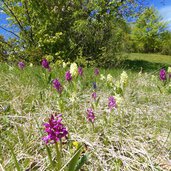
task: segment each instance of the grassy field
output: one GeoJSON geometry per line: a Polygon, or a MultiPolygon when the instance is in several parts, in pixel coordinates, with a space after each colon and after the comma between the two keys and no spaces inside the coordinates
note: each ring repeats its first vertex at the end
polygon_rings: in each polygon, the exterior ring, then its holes
{"type": "Polygon", "coordinates": [[[169,56],[158,54],[145,54],[137,53],[133,53],[129,55],[128,58],[128,59],[136,61],[134,60],[141,60],[154,63],[159,63],[171,65],[171,56],[169,56]]]}
{"type": "Polygon", "coordinates": [[[127,59],[124,63],[125,69],[131,69],[133,71],[137,71],[135,72],[142,70],[145,72],[154,72],[159,70],[164,67],[165,68],[166,68],[171,65],[171,56],[162,55],[158,54],[145,54],[137,53],[133,53],[131,54],[127,54],[127,59]]]}
{"type": "MultiPolygon", "coordinates": [[[[51,114],[56,113],[62,113],[63,123],[68,129],[69,135],[67,139],[62,140],[61,154],[63,170],[68,170],[69,165],[64,165],[72,159],[74,152],[77,148],[74,143],[83,145],[81,156],[87,156],[87,160],[82,168],[82,171],[164,171],[171,170],[171,137],[170,133],[171,129],[171,91],[169,81],[165,85],[159,78],[159,70],[151,70],[152,66],[148,66],[145,70],[149,69],[154,72],[149,72],[139,73],[139,67],[136,72],[132,72],[133,66],[129,63],[130,68],[123,67],[129,76],[124,87],[121,86],[121,80],[120,76],[124,69],[107,69],[109,70],[99,69],[106,79],[102,80],[100,75],[94,76],[94,68],[84,68],[84,76],[73,78],[69,84],[65,79],[65,73],[70,67],[65,68],[53,66],[51,72],[46,71],[44,68],[36,66],[30,67],[28,66],[22,70],[17,67],[10,67],[4,64],[0,64],[0,170],[11,171],[15,170],[36,171],[55,170],[56,165],[52,167],[48,158],[47,148],[51,151],[52,161],[59,161],[53,144],[46,145],[41,139],[45,135],[43,123],[47,122],[51,114]],[[63,93],[59,95],[50,82],[57,77],[63,86],[63,93]],[[95,117],[94,125],[87,120],[87,109],[92,107],[95,117]],[[110,111],[108,105],[108,98],[111,96],[115,97],[117,106],[110,111]],[[97,98],[95,101],[92,97],[93,92],[97,92],[97,98]],[[108,73],[113,76],[112,81],[107,80],[108,73]],[[97,87],[95,90],[92,82],[96,82],[97,87]]],[[[139,55],[133,54],[132,58],[139,55]]],[[[169,64],[169,57],[166,63],[169,64]]],[[[157,63],[164,63],[159,60],[157,63]]]]}

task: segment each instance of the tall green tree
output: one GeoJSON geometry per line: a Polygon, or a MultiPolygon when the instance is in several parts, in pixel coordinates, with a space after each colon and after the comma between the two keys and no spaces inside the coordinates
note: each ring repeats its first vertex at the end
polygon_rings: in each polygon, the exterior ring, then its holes
{"type": "Polygon", "coordinates": [[[162,36],[162,41],[163,39],[161,46],[162,44],[161,53],[167,55],[171,55],[171,32],[169,31],[167,31],[163,33],[162,36]]]}
{"type": "Polygon", "coordinates": [[[166,30],[167,23],[163,21],[157,10],[155,10],[155,8],[151,7],[153,8],[147,8],[139,17],[135,23],[132,27],[132,32],[131,34],[133,42],[133,46],[135,51],[148,53],[149,52],[159,52],[161,49],[161,47],[163,39],[162,35],[166,30]]]}
{"type": "Polygon", "coordinates": [[[0,37],[0,61],[2,61],[6,60],[7,56],[7,52],[5,48],[5,45],[6,43],[3,36],[1,34],[0,37]]]}
{"type": "Polygon", "coordinates": [[[120,28],[123,19],[134,15],[135,13],[133,9],[139,12],[143,6],[138,0],[123,0],[119,1],[115,0],[78,0],[47,0],[42,1],[38,0],[0,0],[0,7],[9,17],[9,22],[11,26],[17,30],[13,35],[17,38],[22,51],[26,51],[25,56],[26,60],[33,56],[31,59],[36,62],[40,62],[41,55],[49,54],[53,56],[55,60],[59,59],[70,60],[75,60],[78,55],[88,60],[97,60],[106,51],[110,50],[111,42],[113,45],[113,49],[117,51],[120,47],[121,43],[121,33],[122,28],[120,28]],[[32,54],[39,54],[39,56],[35,55],[32,54]]]}

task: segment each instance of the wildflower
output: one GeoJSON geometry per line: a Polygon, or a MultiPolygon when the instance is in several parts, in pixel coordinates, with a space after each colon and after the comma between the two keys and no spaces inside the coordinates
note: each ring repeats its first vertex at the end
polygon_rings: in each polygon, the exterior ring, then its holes
{"type": "Polygon", "coordinates": [[[171,83],[168,85],[169,89],[170,91],[171,89],[171,83]]]}
{"type": "Polygon", "coordinates": [[[108,100],[108,106],[111,111],[113,108],[116,108],[116,101],[114,97],[112,96],[110,96],[108,100]]]}
{"type": "Polygon", "coordinates": [[[163,81],[167,80],[166,79],[166,73],[165,69],[161,69],[160,72],[160,79],[163,81]]]}
{"type": "Polygon", "coordinates": [[[65,78],[67,81],[71,81],[72,79],[72,77],[70,71],[67,71],[65,75],[65,78]]]}
{"type": "Polygon", "coordinates": [[[99,69],[97,67],[94,71],[94,73],[96,76],[99,75],[99,69]]]}
{"type": "Polygon", "coordinates": [[[95,101],[97,97],[97,96],[96,92],[94,92],[92,93],[92,97],[95,101]]]}
{"type": "Polygon", "coordinates": [[[98,10],[94,10],[90,12],[90,16],[91,18],[95,17],[95,16],[98,12],[98,10]]]}
{"type": "Polygon", "coordinates": [[[51,69],[47,60],[44,58],[41,63],[42,64],[42,68],[43,66],[44,68],[49,70],[50,72],[51,69]]]}
{"type": "Polygon", "coordinates": [[[100,74],[100,79],[101,81],[105,80],[105,76],[102,74],[100,74]]]}
{"type": "Polygon", "coordinates": [[[79,145],[79,142],[77,141],[75,141],[71,144],[77,149],[79,145]]]}
{"type": "Polygon", "coordinates": [[[123,88],[124,87],[127,85],[128,81],[128,76],[126,72],[124,71],[123,71],[120,77],[120,82],[123,88]]]}
{"type": "Polygon", "coordinates": [[[83,75],[83,71],[82,67],[79,67],[78,69],[78,73],[81,77],[83,75]]]}
{"type": "Polygon", "coordinates": [[[90,109],[87,109],[87,117],[88,121],[92,122],[93,124],[95,120],[95,116],[93,111],[92,108],[88,108],[90,109]]]}
{"type": "Polygon", "coordinates": [[[113,78],[111,74],[108,74],[107,77],[107,84],[108,82],[111,86],[113,82],[113,78]]]}
{"type": "Polygon", "coordinates": [[[18,65],[19,68],[22,69],[25,67],[25,66],[24,62],[19,62],[18,65]]]}
{"type": "Polygon", "coordinates": [[[109,14],[110,14],[110,9],[107,9],[106,13],[109,14]]]}
{"type": "Polygon", "coordinates": [[[93,88],[96,89],[97,87],[96,82],[93,82],[93,88]]]}
{"type": "Polygon", "coordinates": [[[117,94],[119,90],[120,94],[122,90],[121,89],[120,81],[118,80],[117,80],[114,85],[114,90],[117,94]]]}
{"type": "Polygon", "coordinates": [[[171,67],[168,67],[169,78],[171,78],[171,67]]]}
{"type": "Polygon", "coordinates": [[[31,62],[29,66],[32,67],[33,67],[33,64],[31,62]]]}
{"type": "Polygon", "coordinates": [[[123,98],[119,95],[121,94],[115,94],[115,100],[117,105],[115,106],[117,107],[121,105],[123,101],[123,98]]]}
{"type": "Polygon", "coordinates": [[[76,63],[71,63],[70,68],[70,72],[72,76],[72,77],[77,76],[78,72],[77,74],[78,70],[78,68],[76,63]]]}
{"type": "Polygon", "coordinates": [[[120,82],[118,81],[117,80],[115,84],[116,88],[120,88],[120,82]]]}
{"type": "Polygon", "coordinates": [[[63,68],[66,68],[67,64],[68,63],[63,62],[62,65],[63,63],[63,68]]]}
{"type": "Polygon", "coordinates": [[[56,60],[55,64],[54,65],[58,67],[59,67],[63,64],[62,61],[63,60],[56,60]]]}
{"type": "Polygon", "coordinates": [[[46,61],[52,62],[54,58],[52,55],[47,55],[44,57],[48,60],[46,61]]]}
{"type": "Polygon", "coordinates": [[[43,137],[42,139],[47,145],[50,141],[50,143],[55,143],[59,141],[61,141],[62,138],[67,136],[68,132],[66,127],[62,124],[62,118],[60,113],[58,116],[51,115],[51,118],[50,118],[48,123],[44,123],[43,125],[45,126],[45,131],[47,134],[47,136],[43,137]]]}
{"type": "Polygon", "coordinates": [[[63,88],[61,84],[58,80],[59,79],[55,79],[54,81],[53,79],[53,86],[58,92],[60,95],[62,92],[63,88]]]}

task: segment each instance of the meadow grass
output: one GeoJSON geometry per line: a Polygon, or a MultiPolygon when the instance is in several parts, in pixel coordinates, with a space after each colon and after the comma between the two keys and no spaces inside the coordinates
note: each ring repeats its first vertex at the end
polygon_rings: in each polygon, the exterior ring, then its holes
{"type": "Polygon", "coordinates": [[[158,54],[151,54],[135,53],[131,53],[130,55],[129,53],[128,59],[133,60],[141,60],[150,62],[155,63],[159,63],[171,65],[171,56],[158,54]]]}
{"type": "MultiPolygon", "coordinates": [[[[39,66],[27,67],[21,70],[16,67],[10,68],[5,64],[0,64],[0,170],[10,171],[15,170],[18,166],[20,170],[50,170],[48,158],[42,136],[45,135],[42,124],[54,113],[62,113],[63,121],[69,132],[68,140],[64,144],[62,153],[64,164],[69,160],[73,151],[72,142],[76,141],[84,145],[85,149],[84,152],[88,154],[88,160],[81,170],[90,171],[159,171],[167,170],[171,169],[171,138],[170,134],[171,126],[171,94],[167,91],[168,87],[163,84],[158,78],[158,70],[151,73],[140,73],[127,70],[129,78],[127,88],[124,90],[122,103],[115,109],[110,112],[108,108],[108,97],[114,94],[114,86],[107,85],[106,80],[102,81],[99,77],[94,76],[94,68],[84,68],[84,78],[75,78],[72,83],[66,82],[64,75],[67,68],[53,67],[51,74],[39,66]],[[64,88],[61,98],[52,86],[50,81],[58,77],[64,88]],[[95,113],[95,117],[94,130],[91,123],[87,121],[86,114],[86,109],[92,107],[95,113]],[[94,90],[92,86],[93,81],[97,83],[97,87],[96,91],[99,102],[97,106],[95,105],[91,95],[94,90]]],[[[117,68],[105,70],[100,68],[100,74],[106,75],[110,73],[114,79],[114,84],[118,81],[123,70],[117,68]]],[[[56,156],[53,150],[53,145],[49,145],[53,158],[56,156]]]]}
{"type": "Polygon", "coordinates": [[[135,72],[142,70],[144,72],[155,72],[163,68],[167,69],[167,67],[171,65],[171,56],[169,56],[158,54],[148,54],[136,53],[132,53],[130,54],[125,54],[126,58],[126,59],[123,63],[123,67],[126,69],[131,69],[131,71],[137,71],[135,72]]]}

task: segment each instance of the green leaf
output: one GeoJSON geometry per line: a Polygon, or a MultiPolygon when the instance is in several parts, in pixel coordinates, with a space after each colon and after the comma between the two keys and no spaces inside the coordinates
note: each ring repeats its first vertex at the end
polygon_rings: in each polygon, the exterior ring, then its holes
{"type": "Polygon", "coordinates": [[[7,144],[9,149],[10,149],[14,162],[15,165],[17,169],[17,171],[21,171],[17,158],[14,152],[13,148],[8,140],[5,140],[6,144],[7,144]]]}
{"type": "Polygon", "coordinates": [[[51,82],[52,76],[51,72],[48,77],[48,84],[52,83],[51,82]]]}
{"type": "Polygon", "coordinates": [[[161,88],[157,85],[157,87],[159,90],[162,95],[162,91],[161,88]]]}
{"type": "Polygon", "coordinates": [[[76,150],[69,163],[68,171],[76,171],[76,169],[79,159],[80,156],[82,151],[82,146],[80,146],[80,148],[79,146],[77,150],[76,150]]]}
{"type": "Polygon", "coordinates": [[[80,160],[79,160],[77,165],[75,171],[79,171],[83,165],[87,162],[88,158],[88,155],[86,154],[82,156],[80,160]]]}
{"type": "Polygon", "coordinates": [[[100,100],[100,96],[96,101],[95,105],[96,103],[96,108],[98,105],[100,100]]]}

